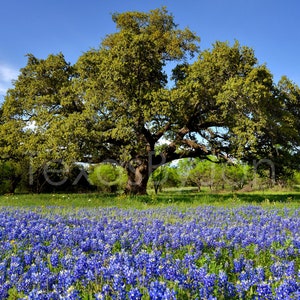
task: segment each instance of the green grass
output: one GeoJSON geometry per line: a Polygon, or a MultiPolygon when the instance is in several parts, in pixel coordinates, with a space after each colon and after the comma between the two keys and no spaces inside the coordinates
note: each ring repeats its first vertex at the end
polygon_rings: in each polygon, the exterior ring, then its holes
{"type": "Polygon", "coordinates": [[[238,193],[214,193],[204,192],[198,193],[191,189],[181,190],[173,190],[167,190],[157,195],[150,191],[148,196],[132,196],[103,194],[99,193],[81,194],[26,194],[6,195],[0,196],[0,206],[14,206],[19,207],[42,206],[53,206],[74,207],[78,208],[83,207],[116,207],[128,209],[130,208],[139,209],[145,209],[151,207],[162,207],[174,205],[178,207],[186,207],[204,205],[233,206],[251,204],[266,206],[277,206],[282,207],[286,206],[293,207],[300,207],[300,192],[274,192],[270,191],[266,192],[238,193]]]}

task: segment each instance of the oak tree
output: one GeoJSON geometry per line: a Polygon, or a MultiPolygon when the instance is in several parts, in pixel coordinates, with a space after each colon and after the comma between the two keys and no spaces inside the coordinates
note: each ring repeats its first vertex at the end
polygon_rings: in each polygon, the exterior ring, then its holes
{"type": "Polygon", "coordinates": [[[180,29],[165,7],[147,12],[128,12],[112,15],[118,30],[103,39],[99,47],[85,52],[73,66],[66,62],[62,54],[50,55],[45,59],[38,59],[32,55],[28,55],[28,62],[7,94],[2,108],[1,141],[1,157],[30,155],[37,169],[46,164],[49,159],[71,163],[75,161],[98,162],[110,159],[123,166],[129,176],[125,192],[135,194],[146,194],[147,181],[152,172],[161,165],[177,159],[189,157],[209,158],[213,156],[221,160],[236,158],[250,161],[254,159],[267,156],[282,162],[282,157],[294,157],[298,154],[299,136],[299,88],[288,79],[284,79],[276,85],[270,72],[265,65],[259,64],[252,49],[236,42],[232,45],[225,42],[216,42],[211,49],[199,51],[199,37],[188,28],[180,29]]]}

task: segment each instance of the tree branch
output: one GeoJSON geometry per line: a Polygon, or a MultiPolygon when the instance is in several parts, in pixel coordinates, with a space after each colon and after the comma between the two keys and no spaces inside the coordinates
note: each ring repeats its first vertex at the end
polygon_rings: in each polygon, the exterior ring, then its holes
{"type": "Polygon", "coordinates": [[[171,125],[171,123],[167,123],[164,127],[155,134],[153,136],[154,141],[156,142],[170,129],[171,125]]]}
{"type": "Polygon", "coordinates": [[[164,153],[166,163],[173,161],[177,159],[188,158],[197,158],[195,157],[202,158],[207,158],[207,156],[213,154],[209,151],[204,151],[203,149],[199,148],[198,149],[194,149],[186,150],[180,152],[164,153]]]}
{"type": "Polygon", "coordinates": [[[206,147],[205,145],[201,145],[194,141],[193,140],[183,139],[182,142],[186,145],[195,150],[200,149],[204,152],[207,153],[209,152],[206,147]]]}

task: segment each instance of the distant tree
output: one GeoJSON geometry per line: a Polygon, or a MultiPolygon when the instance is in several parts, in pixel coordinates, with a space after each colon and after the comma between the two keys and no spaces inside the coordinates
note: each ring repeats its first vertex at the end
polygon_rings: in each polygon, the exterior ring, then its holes
{"type": "Polygon", "coordinates": [[[292,177],[289,182],[290,185],[293,186],[297,186],[295,187],[299,188],[300,182],[300,171],[295,171],[292,177]]]}
{"type": "Polygon", "coordinates": [[[253,167],[243,163],[217,163],[216,161],[200,160],[195,160],[192,168],[189,173],[189,180],[192,184],[196,185],[199,192],[203,186],[209,186],[210,188],[221,189],[229,188],[233,190],[239,189],[243,188],[245,184],[252,181],[254,177],[253,167]]]}
{"type": "Polygon", "coordinates": [[[181,181],[181,179],[178,173],[178,171],[176,167],[170,166],[166,169],[168,170],[167,173],[168,176],[165,185],[167,187],[178,187],[180,185],[181,181]]]}
{"type": "Polygon", "coordinates": [[[161,191],[163,187],[177,187],[180,183],[180,178],[176,168],[175,167],[171,167],[167,165],[163,165],[156,169],[151,175],[150,182],[149,182],[154,188],[156,194],[160,191],[161,191]]]}
{"type": "Polygon", "coordinates": [[[212,160],[196,160],[195,159],[193,168],[190,170],[188,180],[193,184],[197,186],[199,192],[201,191],[201,187],[206,186],[207,186],[211,189],[216,188],[221,185],[222,186],[224,186],[224,169],[223,164],[218,164],[215,158],[212,158],[212,160]]]}
{"type": "Polygon", "coordinates": [[[151,174],[150,183],[152,183],[154,188],[155,194],[157,194],[159,190],[160,191],[161,191],[163,182],[166,180],[167,175],[167,171],[165,166],[162,166],[158,168],[151,174]]]}
{"type": "Polygon", "coordinates": [[[113,193],[118,191],[124,189],[125,185],[126,185],[127,177],[125,171],[122,167],[107,163],[103,163],[94,167],[93,166],[91,171],[90,169],[89,179],[92,184],[96,186],[97,186],[98,190],[113,193]]]}
{"type": "Polygon", "coordinates": [[[180,177],[180,185],[182,186],[186,186],[190,184],[189,179],[189,175],[190,171],[194,168],[195,164],[195,159],[193,158],[185,158],[177,161],[177,171],[180,177]]]}
{"type": "Polygon", "coordinates": [[[247,164],[236,163],[234,164],[225,165],[224,168],[224,179],[226,183],[230,185],[233,190],[238,189],[242,189],[247,183],[252,181],[254,177],[253,167],[251,167],[247,164]]]}
{"type": "Polygon", "coordinates": [[[212,163],[208,161],[199,161],[191,171],[190,170],[189,177],[189,181],[196,185],[198,189],[199,193],[200,192],[203,185],[212,187],[214,178],[213,169],[214,165],[212,165],[212,163]]]}

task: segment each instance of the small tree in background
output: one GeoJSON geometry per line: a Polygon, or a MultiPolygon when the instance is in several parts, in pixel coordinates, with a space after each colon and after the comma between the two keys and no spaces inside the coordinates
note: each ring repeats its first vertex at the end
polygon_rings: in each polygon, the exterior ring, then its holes
{"type": "Polygon", "coordinates": [[[204,160],[196,160],[194,163],[194,167],[190,170],[189,175],[189,181],[197,186],[199,192],[201,191],[201,187],[207,186],[211,189],[224,189],[229,187],[230,189],[234,190],[243,188],[245,184],[252,180],[254,176],[253,169],[249,165],[240,163],[222,164],[217,163],[212,161],[204,160]]]}
{"type": "Polygon", "coordinates": [[[180,185],[183,186],[181,187],[190,185],[189,179],[189,175],[190,171],[194,168],[195,164],[195,159],[193,158],[184,158],[177,161],[177,171],[180,177],[180,185]]]}
{"type": "Polygon", "coordinates": [[[211,163],[211,162],[205,160],[203,161],[198,161],[195,166],[189,173],[189,181],[197,186],[199,192],[201,191],[201,187],[204,186],[209,186],[211,190],[215,180],[215,169],[216,165],[211,163]]]}
{"type": "Polygon", "coordinates": [[[127,181],[127,176],[124,169],[122,167],[108,163],[103,163],[91,168],[92,169],[89,175],[89,179],[92,184],[96,186],[97,186],[98,190],[106,192],[114,193],[120,190],[124,189],[125,186],[127,181]]]}
{"type": "Polygon", "coordinates": [[[151,176],[150,179],[149,186],[153,185],[154,191],[155,189],[155,194],[162,190],[163,187],[176,187],[180,185],[181,179],[175,167],[171,167],[167,165],[163,165],[165,166],[161,166],[154,171],[151,176]]]}
{"type": "Polygon", "coordinates": [[[231,186],[233,190],[240,189],[241,189],[249,182],[254,178],[253,168],[246,164],[242,164],[238,163],[237,164],[233,164],[225,166],[224,169],[224,178],[227,184],[231,186]]]}

